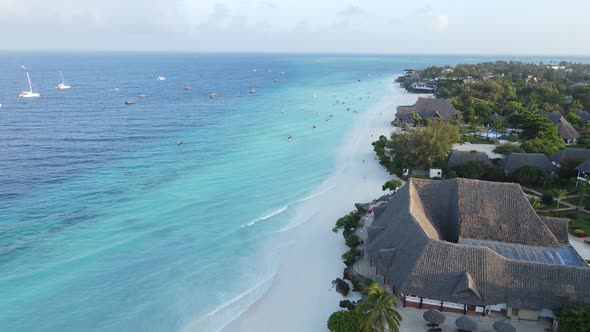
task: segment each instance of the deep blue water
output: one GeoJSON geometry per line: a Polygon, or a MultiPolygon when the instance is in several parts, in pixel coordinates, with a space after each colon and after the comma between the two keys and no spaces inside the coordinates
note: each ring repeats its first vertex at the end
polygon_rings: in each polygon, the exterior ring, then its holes
{"type": "MultiPolygon", "coordinates": [[[[391,78],[405,68],[494,60],[490,57],[430,56],[371,56],[259,54],[110,54],[106,53],[34,54],[5,53],[0,55],[0,231],[0,331],[179,331],[189,322],[212,313],[228,303],[235,303],[234,314],[241,309],[240,296],[255,288],[272,275],[278,259],[264,247],[273,233],[293,221],[292,207],[313,196],[315,189],[334,172],[336,151],[357,117],[384,94],[391,78]],[[27,87],[21,63],[30,71],[34,89],[42,94],[39,99],[20,99],[16,96],[27,87]],[[54,90],[60,69],[71,88],[70,92],[54,90]],[[209,99],[210,92],[218,92],[218,98],[209,99]],[[135,105],[123,105],[129,99],[137,101],[135,105]],[[157,82],[158,74],[168,78],[157,82]]],[[[530,62],[542,58],[523,58],[530,62]]]]}

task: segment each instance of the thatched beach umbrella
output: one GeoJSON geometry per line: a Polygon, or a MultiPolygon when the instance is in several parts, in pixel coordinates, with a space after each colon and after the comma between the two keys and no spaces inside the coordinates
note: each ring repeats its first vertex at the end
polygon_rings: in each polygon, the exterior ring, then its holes
{"type": "Polygon", "coordinates": [[[466,331],[473,331],[477,330],[477,323],[468,317],[467,316],[463,316],[458,318],[455,322],[456,326],[460,328],[461,330],[466,331]]]}
{"type": "Polygon", "coordinates": [[[493,326],[496,332],[516,332],[516,330],[508,321],[504,320],[502,320],[494,322],[493,326]]]}
{"type": "Polygon", "coordinates": [[[423,318],[430,323],[438,325],[443,324],[446,319],[446,318],[441,312],[437,310],[432,309],[427,311],[423,314],[423,318]]]}

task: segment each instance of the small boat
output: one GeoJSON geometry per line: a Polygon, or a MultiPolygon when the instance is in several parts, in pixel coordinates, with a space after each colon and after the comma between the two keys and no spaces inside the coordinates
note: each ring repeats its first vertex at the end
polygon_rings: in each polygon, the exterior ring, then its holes
{"type": "Polygon", "coordinates": [[[177,141],[176,144],[177,146],[183,144],[183,141],[181,140],[179,141],[177,141]]]}
{"type": "Polygon", "coordinates": [[[292,141],[293,138],[290,134],[288,137],[288,141],[292,141]]]}
{"type": "Polygon", "coordinates": [[[286,111],[285,107],[284,109],[283,107],[280,112],[283,113],[287,112],[286,111]]]}
{"type": "Polygon", "coordinates": [[[114,88],[109,91],[116,92],[114,91],[119,91],[119,88],[114,88]]]}
{"type": "Polygon", "coordinates": [[[140,95],[138,96],[140,99],[144,99],[150,97],[147,95],[140,95]]]}
{"type": "Polygon", "coordinates": [[[312,125],[314,126],[311,128],[315,129],[316,127],[316,125],[312,125]]]}
{"type": "Polygon", "coordinates": [[[158,76],[156,79],[156,80],[161,81],[165,81],[166,79],[166,78],[162,76],[158,76]]]}
{"type": "Polygon", "coordinates": [[[249,92],[249,94],[256,94],[256,89],[251,89],[249,92]]]}
{"type": "Polygon", "coordinates": [[[188,85],[184,87],[184,90],[187,91],[191,90],[191,87],[188,85]]]}
{"type": "Polygon", "coordinates": [[[211,93],[210,93],[209,97],[212,98],[212,99],[217,97],[217,93],[215,92],[211,93]]]}
{"type": "MultiPolygon", "coordinates": [[[[30,77],[28,70],[26,73],[27,81],[29,86],[29,90],[27,91],[22,91],[19,95],[18,97],[25,98],[31,98],[40,97],[40,94],[36,92],[33,92],[32,85],[30,77]]],[[[22,64],[21,66],[22,68],[26,70],[26,69],[22,64]]]]}
{"type": "Polygon", "coordinates": [[[126,106],[127,105],[131,105],[136,103],[136,102],[132,100],[129,100],[125,101],[126,106]]]}
{"type": "Polygon", "coordinates": [[[67,90],[71,88],[69,85],[66,85],[61,71],[59,72],[60,78],[60,82],[56,87],[56,89],[61,90],[67,90]]]}
{"type": "Polygon", "coordinates": [[[268,73],[272,73],[272,70],[270,69],[267,70],[268,73]]]}

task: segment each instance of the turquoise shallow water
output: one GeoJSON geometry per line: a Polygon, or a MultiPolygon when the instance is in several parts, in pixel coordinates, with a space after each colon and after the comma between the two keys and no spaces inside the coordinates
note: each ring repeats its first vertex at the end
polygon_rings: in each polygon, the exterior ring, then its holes
{"type": "Polygon", "coordinates": [[[386,91],[387,79],[407,67],[482,61],[476,57],[388,57],[303,55],[83,54],[0,54],[0,185],[0,331],[180,331],[188,322],[207,315],[227,315],[220,307],[233,302],[233,314],[262,292],[247,292],[271,277],[278,259],[266,247],[273,233],[293,222],[293,208],[306,199],[312,199],[318,187],[334,172],[337,149],[361,112],[366,111],[386,91]],[[15,98],[25,86],[21,63],[29,67],[34,86],[43,96],[35,101],[15,98]],[[62,92],[53,89],[60,69],[73,90],[62,92]],[[137,104],[125,107],[124,100],[135,99],[137,104]],[[154,80],[159,74],[167,77],[166,81],[154,80]],[[208,97],[212,91],[219,93],[215,100],[208,97]],[[255,86],[257,94],[247,93],[255,86]],[[141,93],[150,98],[137,99],[141,93]]]}

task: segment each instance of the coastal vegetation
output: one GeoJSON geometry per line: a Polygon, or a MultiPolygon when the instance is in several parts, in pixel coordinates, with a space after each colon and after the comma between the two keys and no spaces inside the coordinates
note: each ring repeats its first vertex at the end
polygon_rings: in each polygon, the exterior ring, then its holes
{"type": "Polygon", "coordinates": [[[341,256],[343,261],[346,266],[352,266],[356,261],[357,257],[361,255],[361,252],[357,248],[361,241],[359,237],[353,233],[358,226],[359,221],[361,216],[359,211],[354,211],[338,219],[335,225],[332,229],[333,232],[338,232],[338,230],[342,230],[345,243],[350,249],[345,253],[341,256]]]}
{"type": "Polygon", "coordinates": [[[399,332],[399,328],[402,318],[395,308],[397,307],[397,302],[394,295],[384,290],[376,283],[372,283],[367,287],[363,293],[363,298],[359,305],[351,310],[343,310],[335,312],[329,317],[327,324],[329,331],[334,332],[381,332],[385,331],[394,332],[399,332]]]}
{"type": "Polygon", "coordinates": [[[559,322],[559,331],[566,331],[590,332],[590,306],[569,306],[558,309],[555,313],[556,317],[559,322]]]}
{"type": "Polygon", "coordinates": [[[383,191],[388,190],[395,192],[397,189],[403,186],[403,184],[400,180],[396,179],[395,179],[387,181],[383,184],[382,189],[383,191]]]}
{"type": "Polygon", "coordinates": [[[440,121],[433,121],[430,126],[422,128],[417,128],[407,133],[393,133],[389,139],[383,135],[376,141],[372,143],[380,163],[391,173],[401,177],[405,169],[426,169],[435,165],[442,165],[446,158],[453,144],[460,140],[459,129],[457,125],[450,121],[440,121]]]}

